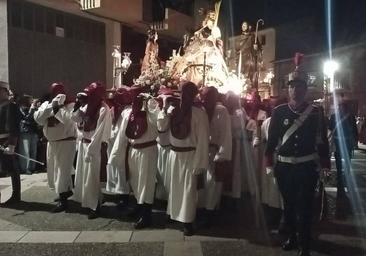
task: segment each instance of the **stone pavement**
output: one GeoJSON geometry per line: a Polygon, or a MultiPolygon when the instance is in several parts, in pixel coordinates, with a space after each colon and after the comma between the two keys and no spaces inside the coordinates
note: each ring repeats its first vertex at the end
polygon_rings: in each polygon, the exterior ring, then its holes
{"type": "MultiPolygon", "coordinates": [[[[188,255],[192,256],[267,255],[296,256],[295,252],[282,252],[279,245],[283,237],[275,233],[266,231],[261,212],[254,213],[249,197],[243,200],[241,207],[238,211],[222,211],[216,218],[216,225],[211,228],[200,228],[195,236],[185,237],[177,223],[167,223],[162,207],[156,205],[153,215],[154,226],[148,230],[138,231],[133,230],[133,222],[128,218],[126,213],[121,213],[115,210],[115,203],[111,199],[102,206],[102,216],[94,220],[88,220],[85,213],[76,202],[71,202],[69,213],[49,213],[54,206],[53,199],[57,196],[48,189],[46,182],[46,173],[41,173],[28,176],[22,174],[22,202],[12,208],[0,208],[0,255],[101,255],[105,256],[114,255],[149,255],[180,256],[188,255]]],[[[314,238],[314,256],[333,255],[345,255],[349,256],[360,255],[366,255],[366,217],[364,211],[365,207],[366,183],[366,151],[356,151],[355,157],[352,161],[353,167],[353,172],[357,185],[357,190],[360,197],[354,201],[360,203],[363,207],[354,207],[354,214],[337,218],[336,213],[336,189],[331,181],[327,189],[329,208],[328,218],[315,226],[314,238]]],[[[0,187],[2,194],[1,200],[5,201],[11,192],[10,178],[0,178],[0,187]]]]}

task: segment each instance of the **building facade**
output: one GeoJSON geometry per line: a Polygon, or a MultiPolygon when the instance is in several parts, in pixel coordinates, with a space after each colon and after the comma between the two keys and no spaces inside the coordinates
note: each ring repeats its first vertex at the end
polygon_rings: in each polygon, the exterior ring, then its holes
{"type": "Polygon", "coordinates": [[[9,81],[12,90],[20,94],[28,94],[40,97],[46,92],[49,84],[55,81],[63,81],[70,89],[70,93],[75,93],[79,91],[92,81],[100,81],[106,83],[107,87],[113,87],[113,59],[111,55],[114,46],[119,46],[122,51],[131,52],[131,57],[133,64],[127,76],[132,81],[133,76],[139,69],[140,62],[145,50],[147,27],[152,26],[159,30],[162,57],[170,55],[165,49],[176,48],[180,42],[186,26],[193,27],[194,21],[192,17],[169,8],[163,8],[163,14],[162,19],[153,15],[156,11],[152,0],[84,0],[80,1],[70,0],[1,0],[0,5],[0,57],[0,80],[9,81]]]}

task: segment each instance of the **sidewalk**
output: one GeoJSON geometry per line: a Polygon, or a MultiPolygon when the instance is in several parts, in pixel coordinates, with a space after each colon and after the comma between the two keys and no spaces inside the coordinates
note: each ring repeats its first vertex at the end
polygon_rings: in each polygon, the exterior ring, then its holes
{"type": "MultiPolygon", "coordinates": [[[[114,203],[110,202],[105,203],[102,208],[102,216],[94,220],[88,220],[86,214],[82,211],[77,203],[70,202],[70,212],[53,214],[49,212],[54,207],[53,199],[57,196],[47,188],[45,173],[28,176],[22,176],[22,202],[14,208],[0,208],[0,255],[123,255],[205,256],[258,255],[269,256],[273,255],[296,256],[295,252],[284,253],[279,247],[281,236],[264,232],[264,225],[256,226],[254,212],[249,199],[244,200],[240,212],[233,212],[223,211],[216,219],[215,227],[207,229],[201,228],[195,236],[185,237],[180,229],[181,225],[165,223],[165,212],[158,209],[154,209],[153,218],[154,225],[150,230],[134,231],[132,220],[128,219],[125,213],[120,215],[114,208],[114,203]]],[[[331,208],[328,219],[316,225],[314,235],[316,242],[314,242],[314,256],[333,255],[351,256],[358,255],[366,255],[366,237],[360,231],[366,231],[366,217],[363,212],[358,212],[354,216],[340,220],[334,218],[334,209],[331,208]]],[[[365,204],[366,158],[364,152],[358,151],[352,165],[360,185],[359,192],[365,204]]],[[[10,178],[1,178],[0,185],[2,192],[2,202],[11,194],[10,178]]],[[[327,188],[330,204],[335,201],[335,187],[327,188]]]]}

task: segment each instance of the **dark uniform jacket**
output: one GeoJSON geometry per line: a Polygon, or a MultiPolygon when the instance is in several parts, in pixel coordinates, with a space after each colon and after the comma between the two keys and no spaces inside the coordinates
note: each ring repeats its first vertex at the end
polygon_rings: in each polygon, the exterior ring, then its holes
{"type": "Polygon", "coordinates": [[[16,145],[20,130],[19,131],[20,117],[20,112],[19,108],[16,104],[9,101],[0,104],[0,135],[9,134],[9,136],[5,139],[1,139],[1,145],[16,145]]]}
{"type": "MultiPolygon", "coordinates": [[[[269,128],[267,147],[265,153],[267,157],[272,155],[276,152],[278,155],[286,157],[300,157],[312,154],[317,152],[320,158],[320,163],[322,168],[330,168],[329,149],[326,130],[326,125],[322,108],[315,106],[300,128],[297,129],[282,146],[280,146],[283,137],[286,131],[291,127],[295,120],[299,117],[301,113],[296,113],[290,108],[288,104],[282,104],[275,108],[273,111],[269,128]]],[[[300,112],[303,112],[308,106],[307,102],[301,108],[300,112]]]]}

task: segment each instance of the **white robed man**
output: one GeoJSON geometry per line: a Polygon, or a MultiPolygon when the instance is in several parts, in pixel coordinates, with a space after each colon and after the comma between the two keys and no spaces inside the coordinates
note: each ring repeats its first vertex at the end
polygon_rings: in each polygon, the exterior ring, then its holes
{"type": "Polygon", "coordinates": [[[110,109],[104,100],[106,89],[100,82],[93,82],[83,90],[87,95],[87,103],[83,108],[74,109],[72,118],[78,124],[82,134],[82,138],[79,144],[76,168],[74,199],[82,204],[80,205],[89,209],[88,219],[94,219],[98,217],[100,213],[101,191],[101,183],[100,179],[103,160],[102,158],[103,150],[110,137],[111,131],[112,121],[110,109]]]}
{"type": "Polygon", "coordinates": [[[232,139],[232,162],[231,166],[232,170],[232,175],[231,180],[228,180],[226,185],[225,194],[229,196],[233,199],[232,205],[234,209],[238,209],[239,201],[241,197],[242,191],[246,190],[245,186],[246,186],[245,180],[248,163],[249,158],[245,156],[249,154],[245,150],[249,148],[248,140],[248,136],[246,130],[246,123],[249,119],[245,109],[241,106],[240,97],[233,92],[229,91],[226,95],[225,101],[225,105],[229,113],[231,119],[232,139]]]}
{"type": "MultiPolygon", "coordinates": [[[[167,201],[170,189],[170,185],[171,173],[167,160],[170,152],[169,128],[166,130],[158,130],[158,136],[157,140],[158,150],[158,168],[156,189],[155,193],[155,197],[160,200],[167,201]]],[[[159,89],[158,93],[159,95],[158,99],[160,108],[162,108],[164,104],[161,98],[166,98],[166,107],[171,105],[173,106],[179,104],[180,98],[174,95],[174,91],[170,88],[163,88],[165,87],[159,89]]]]}
{"type": "Polygon", "coordinates": [[[207,115],[201,107],[194,106],[194,102],[198,92],[197,86],[191,82],[183,82],[181,86],[181,101],[179,106],[169,108],[160,112],[158,120],[158,128],[164,130],[170,128],[170,139],[171,147],[168,159],[168,163],[171,173],[171,183],[167,209],[167,213],[171,219],[184,223],[184,234],[188,236],[193,235],[194,232],[192,224],[195,221],[198,196],[197,187],[198,175],[203,173],[208,167],[209,124],[207,115]]]}
{"type": "MultiPolygon", "coordinates": [[[[119,131],[121,128],[123,118],[122,114],[125,109],[131,109],[131,105],[132,101],[130,91],[129,93],[128,87],[119,87],[113,94],[111,101],[112,124],[111,137],[109,140],[108,149],[108,156],[110,156],[119,131]]],[[[119,201],[117,207],[119,210],[123,210],[128,206],[129,200],[130,186],[127,180],[125,166],[118,167],[108,164],[107,167],[107,179],[106,190],[111,193],[118,194],[119,196],[119,201]]]]}
{"type": "Polygon", "coordinates": [[[157,122],[158,113],[160,112],[158,103],[147,94],[143,93],[144,87],[135,87],[130,89],[133,100],[131,109],[125,110],[122,114],[122,121],[121,128],[118,134],[110,156],[109,163],[119,168],[125,167],[132,190],[137,202],[137,205],[132,215],[133,217],[137,217],[137,221],[134,226],[137,229],[142,229],[151,225],[151,218],[152,206],[154,198],[155,181],[157,170],[157,144],[156,140],[158,135],[157,122]]]}
{"type": "Polygon", "coordinates": [[[76,125],[71,119],[74,103],[72,102],[66,97],[64,85],[61,83],[53,83],[50,87],[50,99],[42,103],[38,109],[34,114],[34,120],[39,124],[43,126],[43,132],[48,142],[47,145],[47,170],[48,184],[50,188],[55,190],[59,197],[57,206],[53,210],[53,212],[61,212],[66,210],[68,206],[67,200],[72,194],[72,180],[71,176],[74,168],[72,159],[74,159],[76,150],[75,146],[76,140],[76,125]]]}
{"type": "MultiPolygon", "coordinates": [[[[260,172],[261,176],[261,201],[264,206],[265,215],[268,227],[278,229],[282,215],[283,206],[283,202],[274,172],[265,168],[264,158],[263,161],[260,172]]],[[[272,110],[279,105],[286,102],[285,100],[275,99],[271,99],[269,103],[268,112],[268,118],[264,120],[261,126],[261,135],[262,147],[265,148],[267,143],[268,137],[268,131],[270,123],[272,110]]]]}
{"type": "Polygon", "coordinates": [[[231,120],[227,109],[219,101],[219,94],[217,88],[210,86],[202,89],[200,95],[203,106],[207,114],[209,122],[209,166],[204,175],[204,186],[203,193],[200,193],[200,203],[206,211],[205,212],[205,225],[209,227],[212,223],[212,218],[215,210],[219,208],[223,187],[223,183],[226,172],[229,172],[232,155],[232,139],[231,120]]]}

